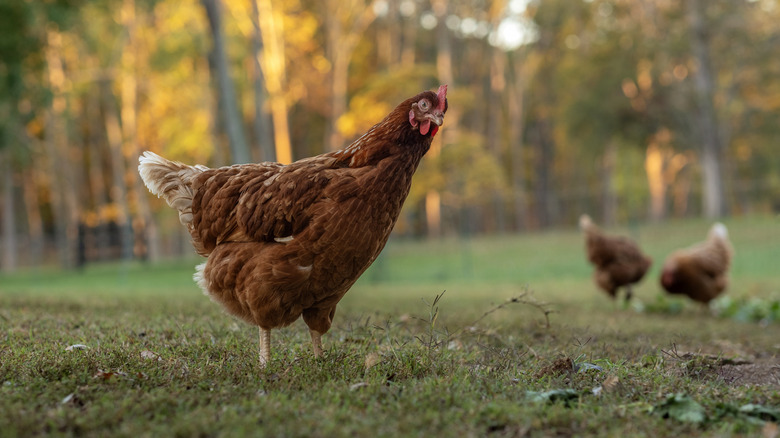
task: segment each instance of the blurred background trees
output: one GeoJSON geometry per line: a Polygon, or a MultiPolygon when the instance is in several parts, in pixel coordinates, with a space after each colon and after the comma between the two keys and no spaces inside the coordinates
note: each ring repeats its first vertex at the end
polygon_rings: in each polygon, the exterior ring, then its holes
{"type": "Polygon", "coordinates": [[[766,213],[780,211],[780,27],[780,4],[774,0],[639,0],[352,0],[348,1],[272,0],[0,0],[0,196],[2,269],[56,262],[70,269],[95,260],[161,257],[189,253],[187,238],[173,214],[143,189],[136,172],[137,155],[146,148],[181,161],[219,166],[237,162],[271,160],[287,162],[342,147],[360,135],[406,97],[448,82],[450,107],[444,129],[421,166],[396,234],[415,236],[519,232],[573,224],[583,211],[606,223],[665,219],[671,217],[766,213]]]}

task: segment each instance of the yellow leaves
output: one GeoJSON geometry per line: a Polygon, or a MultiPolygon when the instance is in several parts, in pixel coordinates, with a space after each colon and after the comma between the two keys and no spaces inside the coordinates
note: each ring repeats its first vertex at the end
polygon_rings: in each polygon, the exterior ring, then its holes
{"type": "Polygon", "coordinates": [[[494,199],[496,195],[501,196],[507,193],[508,188],[504,172],[496,156],[485,148],[485,139],[480,135],[466,131],[460,131],[457,137],[457,142],[445,145],[438,157],[429,156],[424,159],[417,173],[406,203],[412,205],[424,198],[429,190],[441,191],[441,199],[444,204],[457,207],[470,203],[479,204],[494,199]]]}
{"type": "Polygon", "coordinates": [[[337,124],[337,128],[342,135],[346,138],[351,138],[363,133],[376,123],[383,119],[392,109],[386,102],[378,102],[367,96],[363,95],[354,97],[350,104],[350,111],[338,119],[337,124]]]}
{"type": "Polygon", "coordinates": [[[126,219],[121,206],[115,203],[109,203],[99,207],[96,211],[94,210],[83,212],[81,219],[86,226],[93,227],[110,222],[124,223],[126,219]]]}

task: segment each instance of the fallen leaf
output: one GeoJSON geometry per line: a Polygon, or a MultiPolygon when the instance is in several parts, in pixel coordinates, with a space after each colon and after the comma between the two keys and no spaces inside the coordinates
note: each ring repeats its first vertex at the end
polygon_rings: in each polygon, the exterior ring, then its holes
{"type": "Polygon", "coordinates": [[[705,421],[706,417],[705,411],[703,407],[689,396],[685,394],[678,393],[668,395],[665,400],[660,403],[653,406],[652,411],[654,414],[659,415],[664,418],[671,418],[681,422],[696,423],[701,423],[705,421]]]}
{"type": "Polygon", "coordinates": [[[532,391],[526,391],[526,397],[529,401],[536,402],[544,402],[553,403],[559,401],[563,401],[567,406],[571,400],[579,399],[579,394],[576,390],[570,389],[555,389],[557,390],[552,390],[540,392],[532,391]]]}
{"type": "Polygon", "coordinates": [[[67,347],[66,347],[65,351],[82,350],[90,348],[86,345],[82,344],[74,344],[67,347]]]}
{"type": "Polygon", "coordinates": [[[63,405],[68,405],[78,407],[82,407],[85,405],[84,401],[79,398],[79,396],[74,393],[70,393],[59,402],[63,405]]]}
{"type": "Polygon", "coordinates": [[[618,386],[620,382],[618,377],[614,375],[611,375],[606,378],[602,384],[604,390],[608,392],[613,390],[618,386]]]}
{"type": "Polygon", "coordinates": [[[381,357],[378,353],[374,352],[373,352],[366,355],[364,365],[365,363],[365,369],[367,370],[373,367],[379,363],[381,362],[381,357]]]}
{"type": "Polygon", "coordinates": [[[368,383],[364,382],[360,382],[350,386],[349,390],[352,391],[354,391],[361,388],[369,386],[368,385],[368,383]]]}
{"type": "Polygon", "coordinates": [[[100,370],[99,369],[97,373],[93,375],[93,378],[98,378],[104,380],[108,380],[113,377],[116,373],[110,372],[111,371],[107,372],[100,370]]]}
{"type": "Polygon", "coordinates": [[[108,371],[98,370],[93,376],[93,378],[101,379],[105,381],[109,380],[113,377],[127,377],[127,374],[121,371],[108,371]]]}
{"type": "Polygon", "coordinates": [[[574,364],[574,368],[576,372],[592,370],[603,371],[603,368],[597,365],[589,363],[583,363],[578,363],[574,364]]]}
{"type": "Polygon", "coordinates": [[[154,360],[162,360],[160,356],[158,354],[148,350],[145,350],[140,353],[141,358],[145,359],[154,360]]]}

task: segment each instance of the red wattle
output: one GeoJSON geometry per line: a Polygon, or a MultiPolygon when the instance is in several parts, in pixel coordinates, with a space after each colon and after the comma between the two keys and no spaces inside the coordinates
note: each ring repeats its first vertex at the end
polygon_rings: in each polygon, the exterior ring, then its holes
{"type": "Polygon", "coordinates": [[[419,128],[422,135],[426,135],[428,132],[430,128],[431,123],[430,120],[426,120],[421,123],[419,128]]]}

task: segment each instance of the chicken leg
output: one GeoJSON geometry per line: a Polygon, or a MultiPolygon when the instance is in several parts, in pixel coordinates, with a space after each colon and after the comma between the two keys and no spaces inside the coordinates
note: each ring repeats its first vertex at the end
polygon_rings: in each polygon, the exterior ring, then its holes
{"type": "Polygon", "coordinates": [[[314,330],[310,329],[310,332],[312,343],[314,355],[317,358],[321,357],[323,353],[322,343],[321,338],[322,334],[314,330]]]}
{"type": "Polygon", "coordinates": [[[629,303],[633,296],[633,291],[630,285],[627,285],[625,289],[626,289],[625,299],[625,303],[628,304],[629,303]]]}
{"type": "Polygon", "coordinates": [[[328,331],[331,325],[332,320],[335,313],[335,305],[334,307],[322,308],[315,308],[304,310],[303,314],[302,314],[304,321],[309,328],[312,341],[313,352],[315,357],[321,357],[323,353],[322,343],[321,339],[322,335],[328,331]]]}
{"type": "Polygon", "coordinates": [[[259,329],[259,337],[260,351],[259,358],[261,367],[265,367],[270,360],[270,351],[271,347],[270,342],[270,335],[271,331],[264,329],[261,326],[259,329]]]}

